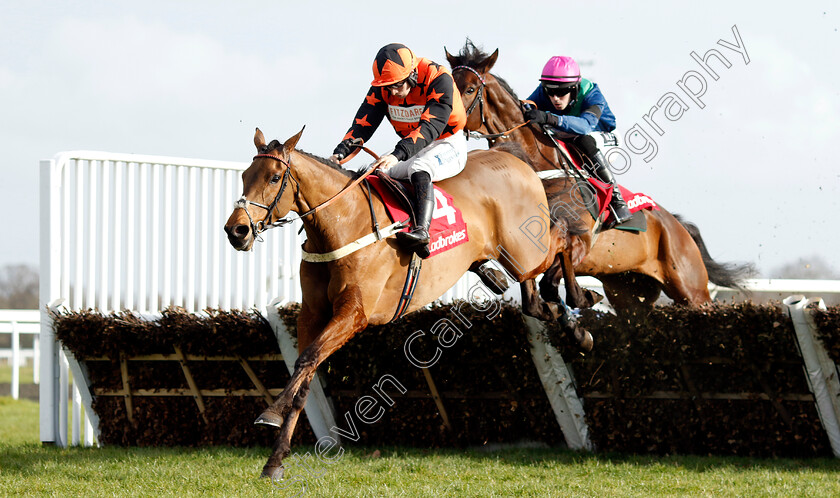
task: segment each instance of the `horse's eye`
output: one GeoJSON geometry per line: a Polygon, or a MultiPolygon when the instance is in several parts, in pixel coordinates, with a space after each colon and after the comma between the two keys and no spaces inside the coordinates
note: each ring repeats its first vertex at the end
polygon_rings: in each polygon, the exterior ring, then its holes
{"type": "Polygon", "coordinates": [[[475,92],[475,89],[473,87],[469,87],[471,88],[468,88],[466,92],[467,94],[471,94],[475,92]]]}
{"type": "Polygon", "coordinates": [[[275,174],[271,179],[270,182],[271,184],[275,184],[277,183],[281,180],[281,176],[279,174],[275,174]]]}

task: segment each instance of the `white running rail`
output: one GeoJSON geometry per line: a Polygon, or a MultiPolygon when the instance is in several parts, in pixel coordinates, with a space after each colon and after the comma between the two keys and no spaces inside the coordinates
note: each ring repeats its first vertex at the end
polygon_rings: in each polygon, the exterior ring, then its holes
{"type": "Polygon", "coordinates": [[[18,399],[20,392],[20,368],[31,359],[33,366],[33,384],[39,384],[39,366],[40,358],[39,349],[40,315],[38,310],[16,310],[2,309],[0,313],[0,334],[10,334],[10,349],[0,349],[0,359],[7,360],[11,368],[11,379],[10,394],[13,399],[18,399]],[[32,349],[21,350],[20,340],[22,334],[33,335],[32,349]]]}

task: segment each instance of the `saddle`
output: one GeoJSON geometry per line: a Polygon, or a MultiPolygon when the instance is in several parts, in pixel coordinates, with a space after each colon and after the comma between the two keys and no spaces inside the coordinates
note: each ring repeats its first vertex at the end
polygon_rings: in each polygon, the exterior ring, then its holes
{"type": "MultiPolygon", "coordinates": [[[[368,182],[373,175],[380,183],[379,184],[373,183],[375,189],[382,195],[378,185],[385,187],[393,196],[393,201],[395,201],[397,206],[409,214],[412,226],[416,224],[416,216],[412,202],[413,196],[409,192],[407,183],[398,181],[394,179],[387,174],[379,170],[375,170],[374,174],[368,177],[368,182]]],[[[388,199],[383,199],[384,202],[388,203],[388,199]]]]}
{"type": "MultiPolygon", "coordinates": [[[[437,185],[434,185],[435,193],[435,209],[429,229],[430,239],[430,257],[469,241],[468,228],[460,210],[452,197],[437,185]]],[[[394,179],[384,173],[378,171],[373,175],[369,175],[367,180],[379,195],[386,207],[390,217],[395,221],[406,221],[410,219],[415,224],[416,217],[413,207],[413,196],[410,192],[408,185],[394,179]]]]}

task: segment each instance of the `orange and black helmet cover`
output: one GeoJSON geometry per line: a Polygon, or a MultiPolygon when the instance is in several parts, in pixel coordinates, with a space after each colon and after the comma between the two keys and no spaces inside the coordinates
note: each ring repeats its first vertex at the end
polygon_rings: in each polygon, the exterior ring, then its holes
{"type": "Polygon", "coordinates": [[[417,66],[418,60],[414,53],[405,45],[397,43],[391,43],[381,48],[377,54],[372,66],[374,78],[370,85],[375,86],[386,86],[394,84],[404,80],[409,77],[413,69],[417,66]]]}

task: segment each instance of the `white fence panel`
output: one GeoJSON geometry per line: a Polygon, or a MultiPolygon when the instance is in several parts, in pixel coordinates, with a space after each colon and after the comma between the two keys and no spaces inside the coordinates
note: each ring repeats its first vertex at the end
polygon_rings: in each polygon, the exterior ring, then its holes
{"type": "Polygon", "coordinates": [[[70,309],[129,310],[152,314],[170,306],[180,306],[192,312],[208,308],[239,309],[265,305],[272,290],[289,292],[278,297],[296,301],[296,287],[280,279],[295,281],[300,250],[296,231],[299,225],[265,233],[266,245],[251,253],[238,253],[228,244],[222,228],[241,189],[239,173],[246,165],[238,163],[94,152],[62,153],[53,160],[41,163],[53,186],[42,202],[46,215],[44,220],[49,243],[50,267],[56,286],[51,288],[50,301],[61,298],[70,309]],[[287,249],[283,254],[272,251],[274,247],[287,249]],[[233,290],[233,298],[225,297],[233,290]]]}
{"type": "MultiPolygon", "coordinates": [[[[301,241],[297,234],[300,223],[263,234],[267,244],[259,244],[255,252],[243,253],[233,250],[221,229],[242,189],[240,174],[247,164],[140,155],[81,151],[58,154],[54,159],[41,162],[41,322],[45,324],[41,339],[41,441],[67,445],[66,405],[69,388],[72,401],[88,399],[79,365],[57,348],[46,306],[59,304],[70,310],[96,309],[104,313],[126,309],[145,314],[156,314],[170,306],[178,306],[195,313],[208,308],[235,309],[263,308],[272,298],[300,301],[297,273],[301,241]],[[72,385],[69,372],[75,374],[77,382],[72,385]]],[[[94,418],[88,402],[84,412],[88,420],[94,418]]],[[[75,427],[70,440],[80,440],[75,427]]],[[[89,433],[84,441],[92,441],[89,433]]]]}

